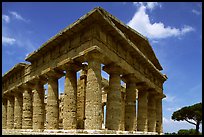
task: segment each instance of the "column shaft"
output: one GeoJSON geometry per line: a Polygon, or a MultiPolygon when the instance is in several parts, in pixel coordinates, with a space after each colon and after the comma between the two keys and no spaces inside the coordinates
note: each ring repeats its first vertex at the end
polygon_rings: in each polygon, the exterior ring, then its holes
{"type": "Polygon", "coordinates": [[[80,78],[78,81],[77,86],[77,129],[84,129],[84,125],[85,111],[85,102],[86,86],[87,78],[86,74],[87,76],[87,72],[86,70],[82,70],[80,78]]]}
{"type": "Polygon", "coordinates": [[[148,109],[147,106],[148,101],[147,96],[148,98],[148,92],[144,91],[139,91],[138,94],[138,110],[137,125],[137,131],[142,131],[147,132],[148,127],[147,126],[148,119],[147,118],[148,109]]]}
{"type": "Polygon", "coordinates": [[[102,100],[101,83],[101,65],[99,61],[91,60],[89,60],[88,63],[87,84],[86,89],[86,97],[85,114],[85,129],[101,129],[102,127],[102,100]]]}
{"type": "Polygon", "coordinates": [[[11,94],[9,97],[8,95],[7,109],[7,129],[13,129],[14,127],[14,98],[11,94]]]}
{"type": "Polygon", "coordinates": [[[22,93],[19,92],[21,91],[17,91],[16,95],[15,93],[15,98],[14,113],[14,128],[17,129],[21,129],[22,127],[22,114],[23,104],[23,100],[22,93]]]}
{"type": "Polygon", "coordinates": [[[125,109],[125,130],[127,131],[131,131],[135,130],[136,126],[136,87],[135,83],[127,82],[126,85],[126,94],[125,109]]]}
{"type": "Polygon", "coordinates": [[[44,97],[45,93],[44,88],[42,83],[38,82],[37,82],[34,89],[33,98],[33,128],[34,130],[39,129],[44,129],[44,120],[45,112],[44,97]]]}
{"type": "Polygon", "coordinates": [[[125,95],[126,97],[125,92],[121,92],[121,111],[122,109],[121,114],[121,119],[120,128],[119,129],[123,131],[125,130],[125,95]]]}
{"type": "Polygon", "coordinates": [[[106,105],[102,105],[102,125],[104,122],[104,106],[106,105]]]}
{"type": "Polygon", "coordinates": [[[46,125],[46,129],[58,129],[59,127],[59,109],[58,92],[58,79],[53,77],[48,77],[48,91],[47,98],[46,115],[46,119],[47,123],[46,125]]]}
{"type": "Polygon", "coordinates": [[[32,91],[29,89],[25,89],[23,93],[23,115],[22,128],[25,129],[32,129],[32,117],[33,113],[32,102],[32,91]]]}
{"type": "Polygon", "coordinates": [[[156,124],[156,132],[160,133],[158,134],[163,133],[162,118],[162,99],[161,98],[157,98],[156,101],[156,109],[157,107],[156,112],[156,121],[157,119],[156,124]]]}
{"type": "Polygon", "coordinates": [[[4,98],[2,98],[2,128],[5,129],[7,128],[7,100],[4,96],[4,98]]]}
{"type": "Polygon", "coordinates": [[[68,70],[66,71],[65,82],[64,95],[64,99],[63,116],[63,127],[65,130],[72,129],[76,129],[77,124],[76,121],[76,107],[77,91],[77,87],[76,72],[74,71],[68,70]]]}
{"type": "Polygon", "coordinates": [[[122,117],[122,113],[121,94],[120,75],[118,74],[113,74],[115,73],[111,74],[110,75],[109,82],[109,86],[110,88],[107,94],[107,99],[106,116],[106,127],[110,130],[119,130],[120,128],[121,121],[122,117]]]}
{"type": "Polygon", "coordinates": [[[150,94],[148,98],[148,132],[155,132],[156,130],[156,104],[154,95],[150,94]]]}

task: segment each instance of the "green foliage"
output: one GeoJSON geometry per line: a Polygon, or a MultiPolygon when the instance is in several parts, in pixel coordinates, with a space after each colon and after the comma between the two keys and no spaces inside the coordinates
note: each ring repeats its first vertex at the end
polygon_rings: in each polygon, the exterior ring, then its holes
{"type": "MultiPolygon", "coordinates": [[[[194,129],[188,129],[190,130],[184,129],[182,129],[178,131],[178,135],[197,135],[196,130],[194,129]]],[[[198,134],[201,135],[201,133],[198,134]]]]}
{"type": "MultiPolygon", "coordinates": [[[[198,103],[191,106],[188,106],[184,107],[179,110],[178,110],[173,113],[171,118],[174,120],[178,121],[182,121],[184,120],[191,124],[195,125],[196,127],[196,132],[198,135],[199,131],[199,126],[201,122],[202,124],[202,103],[198,103]]],[[[185,131],[181,131],[182,133],[185,131]]]]}
{"type": "MultiPolygon", "coordinates": [[[[180,129],[177,133],[173,132],[174,133],[166,133],[163,135],[197,135],[196,130],[194,129],[188,129],[190,130],[186,129],[180,129]]],[[[199,133],[199,135],[202,135],[202,133],[199,133]]]]}
{"type": "Polygon", "coordinates": [[[175,120],[179,121],[182,120],[191,119],[195,121],[202,121],[202,103],[198,103],[196,104],[195,104],[191,106],[184,107],[179,110],[174,112],[172,116],[172,119],[175,120]]]}

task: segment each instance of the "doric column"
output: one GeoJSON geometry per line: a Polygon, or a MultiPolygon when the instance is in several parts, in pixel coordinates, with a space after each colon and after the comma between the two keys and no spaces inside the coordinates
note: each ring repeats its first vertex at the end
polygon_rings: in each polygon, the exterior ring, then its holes
{"type": "Polygon", "coordinates": [[[109,81],[109,90],[107,93],[107,98],[106,115],[106,128],[108,128],[110,130],[121,130],[124,126],[124,124],[122,122],[122,116],[123,114],[122,109],[122,105],[121,100],[122,102],[121,89],[120,81],[121,81],[120,75],[121,73],[120,68],[115,65],[106,65],[108,66],[104,66],[103,69],[105,71],[110,74],[109,81]]]}
{"type": "Polygon", "coordinates": [[[104,108],[105,104],[102,104],[102,125],[104,122],[104,108]]]}
{"type": "Polygon", "coordinates": [[[11,93],[8,95],[7,110],[7,129],[13,129],[14,127],[14,97],[11,93]]]}
{"type": "Polygon", "coordinates": [[[155,132],[156,130],[156,105],[155,98],[155,94],[154,94],[150,92],[148,98],[148,132],[155,132]]]}
{"type": "Polygon", "coordinates": [[[59,127],[59,109],[58,92],[58,79],[57,75],[54,71],[50,71],[47,75],[48,83],[48,90],[47,97],[46,114],[46,129],[58,129],[59,127]]]}
{"type": "Polygon", "coordinates": [[[21,91],[22,93],[21,89],[22,91],[21,87],[19,90],[19,88],[15,90],[15,95],[14,99],[15,97],[14,108],[14,129],[22,129],[22,116],[23,102],[23,97],[21,91]]]}
{"type": "Polygon", "coordinates": [[[162,96],[160,95],[159,94],[156,98],[156,133],[157,131],[159,135],[160,134],[163,133],[162,118],[163,117],[162,114],[162,96]]]}
{"type": "Polygon", "coordinates": [[[86,96],[85,115],[85,129],[101,129],[102,127],[102,101],[101,82],[101,68],[100,55],[96,54],[92,54],[92,55],[89,54],[87,58],[88,62],[87,81],[86,92],[86,96]]]}
{"type": "Polygon", "coordinates": [[[126,96],[124,90],[123,92],[121,87],[121,110],[122,108],[121,115],[121,119],[120,128],[119,129],[123,131],[125,131],[125,100],[126,96]]]}
{"type": "MultiPolygon", "coordinates": [[[[105,129],[105,123],[104,116],[105,118],[104,114],[104,110],[106,105],[107,99],[107,93],[108,83],[107,85],[104,84],[103,88],[102,86],[102,128],[105,129]]],[[[102,82],[102,84],[103,84],[103,83],[102,82]]]]}
{"type": "Polygon", "coordinates": [[[77,118],[76,114],[77,108],[76,104],[77,98],[77,85],[76,70],[74,68],[74,64],[68,64],[66,68],[65,80],[64,97],[63,117],[63,129],[67,130],[72,129],[76,129],[77,125],[77,118]]]}
{"type": "Polygon", "coordinates": [[[136,88],[135,79],[133,75],[128,75],[124,76],[126,83],[126,93],[125,110],[125,130],[128,131],[134,131],[136,128],[136,88]]]}
{"type": "Polygon", "coordinates": [[[137,125],[137,131],[142,131],[147,132],[148,128],[147,122],[148,122],[147,116],[148,110],[147,103],[148,105],[148,92],[144,90],[139,90],[138,95],[138,110],[137,125]]]}
{"type": "Polygon", "coordinates": [[[2,98],[2,128],[5,129],[7,128],[7,99],[4,95],[2,98]]]}
{"type": "Polygon", "coordinates": [[[84,67],[80,72],[80,79],[78,80],[77,87],[77,129],[84,129],[84,125],[85,111],[85,100],[86,90],[87,74],[87,69],[85,65],[84,67]]]}
{"type": "Polygon", "coordinates": [[[40,129],[44,129],[44,122],[45,110],[44,99],[45,93],[43,84],[40,80],[39,78],[38,80],[36,80],[33,92],[33,129],[36,130],[40,129]]]}
{"type": "Polygon", "coordinates": [[[22,129],[32,129],[33,115],[33,109],[32,90],[30,87],[31,87],[31,85],[25,84],[24,83],[23,99],[23,113],[22,120],[23,118],[22,125],[22,129]]]}

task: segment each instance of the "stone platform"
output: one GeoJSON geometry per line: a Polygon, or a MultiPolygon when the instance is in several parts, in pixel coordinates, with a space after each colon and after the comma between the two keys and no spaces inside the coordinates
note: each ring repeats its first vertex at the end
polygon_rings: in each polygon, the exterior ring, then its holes
{"type": "Polygon", "coordinates": [[[28,130],[18,129],[11,129],[7,130],[3,129],[2,131],[2,135],[89,135],[93,134],[102,135],[133,135],[158,135],[158,133],[156,132],[147,132],[131,131],[123,131],[107,130],[79,130],[81,129],[73,130],[44,130],[43,132],[39,130],[39,131],[28,130]]]}

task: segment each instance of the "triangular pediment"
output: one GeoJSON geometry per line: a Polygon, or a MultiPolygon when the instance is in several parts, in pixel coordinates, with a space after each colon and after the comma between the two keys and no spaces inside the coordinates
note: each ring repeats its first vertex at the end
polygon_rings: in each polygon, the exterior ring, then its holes
{"type": "Polygon", "coordinates": [[[125,35],[127,39],[134,43],[135,46],[150,60],[158,70],[162,70],[162,67],[159,62],[148,40],[148,39],[141,34],[139,33],[135,30],[128,26],[112,15],[103,9],[101,8],[99,8],[102,12],[104,14],[114,23],[115,27],[116,27],[125,35]]]}

